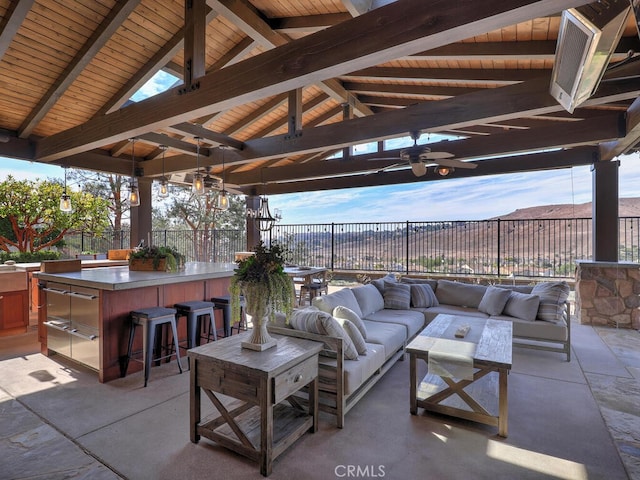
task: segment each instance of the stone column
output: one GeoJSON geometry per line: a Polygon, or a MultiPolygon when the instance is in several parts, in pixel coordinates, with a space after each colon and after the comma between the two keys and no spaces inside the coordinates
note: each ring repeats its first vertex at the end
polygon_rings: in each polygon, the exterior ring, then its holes
{"type": "Polygon", "coordinates": [[[640,264],[628,263],[577,261],[575,290],[576,296],[576,307],[575,311],[581,324],[639,329],[640,325],[640,264]]]}

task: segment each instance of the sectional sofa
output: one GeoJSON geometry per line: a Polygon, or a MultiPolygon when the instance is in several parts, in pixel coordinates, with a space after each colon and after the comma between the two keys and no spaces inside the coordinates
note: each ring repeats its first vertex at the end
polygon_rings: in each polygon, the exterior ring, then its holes
{"type": "Polygon", "coordinates": [[[296,309],[288,321],[281,315],[279,321],[269,327],[271,332],[315,340],[324,343],[324,350],[320,360],[320,410],[335,415],[338,428],[343,428],[345,415],[403,354],[405,345],[423,329],[438,314],[454,314],[468,316],[470,322],[488,318],[512,321],[515,345],[564,353],[570,361],[570,329],[568,297],[569,287],[566,282],[545,282],[531,286],[481,285],[450,281],[403,278],[398,281],[391,275],[365,285],[343,289],[314,299],[311,307],[296,309]]]}

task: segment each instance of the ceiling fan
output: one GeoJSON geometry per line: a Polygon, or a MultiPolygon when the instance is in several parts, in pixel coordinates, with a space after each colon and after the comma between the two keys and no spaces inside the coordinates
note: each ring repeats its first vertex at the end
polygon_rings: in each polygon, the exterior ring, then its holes
{"type": "Polygon", "coordinates": [[[376,161],[400,160],[400,162],[388,166],[381,170],[407,164],[410,166],[415,176],[424,176],[427,172],[427,163],[433,163],[437,164],[436,170],[440,175],[445,176],[453,172],[455,168],[468,169],[474,169],[478,165],[474,163],[468,163],[453,159],[454,155],[448,152],[438,151],[432,151],[428,146],[416,144],[421,134],[417,131],[412,131],[411,137],[414,141],[414,145],[400,150],[399,157],[374,158],[369,160],[376,161]]]}

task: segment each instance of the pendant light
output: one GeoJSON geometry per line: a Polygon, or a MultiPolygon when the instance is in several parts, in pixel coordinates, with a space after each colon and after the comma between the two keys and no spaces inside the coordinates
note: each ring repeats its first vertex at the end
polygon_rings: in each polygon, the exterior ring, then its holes
{"type": "Polygon", "coordinates": [[[135,180],[135,156],[134,147],[136,139],[131,137],[129,140],[131,143],[131,153],[132,169],[132,173],[130,183],[130,190],[129,201],[130,207],[136,207],[140,205],[140,200],[138,187],[135,180]]]}
{"type": "Polygon", "coordinates": [[[224,150],[225,150],[224,146],[219,146],[222,151],[222,189],[217,199],[217,209],[225,211],[229,208],[229,199],[226,192],[225,187],[225,163],[224,150]]]}
{"type": "Polygon", "coordinates": [[[162,176],[160,180],[160,186],[159,197],[164,198],[168,197],[169,193],[168,184],[168,180],[165,175],[165,153],[168,147],[165,145],[159,145],[159,148],[163,151],[162,156],[162,176]]]}
{"type": "Polygon", "coordinates": [[[192,190],[194,194],[198,195],[202,195],[205,193],[204,180],[203,176],[199,171],[199,165],[200,143],[200,137],[194,137],[197,141],[197,154],[196,158],[197,164],[196,172],[194,173],[193,178],[192,190]]]}
{"type": "Polygon", "coordinates": [[[63,193],[60,199],[59,210],[66,213],[72,212],[72,208],[71,201],[70,197],[67,192],[67,165],[64,168],[64,188],[63,193]]]}

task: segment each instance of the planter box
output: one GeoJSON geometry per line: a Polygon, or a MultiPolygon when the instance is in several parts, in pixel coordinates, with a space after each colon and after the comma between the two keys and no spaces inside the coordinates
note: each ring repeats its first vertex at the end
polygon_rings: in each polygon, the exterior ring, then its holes
{"type": "Polygon", "coordinates": [[[128,260],[131,252],[134,250],[132,249],[112,249],[107,251],[107,259],[112,260],[128,260]]]}
{"type": "Polygon", "coordinates": [[[157,268],[154,268],[154,263],[153,259],[149,259],[129,258],[129,271],[166,271],[167,269],[166,259],[162,258],[159,262],[157,268]]]}

